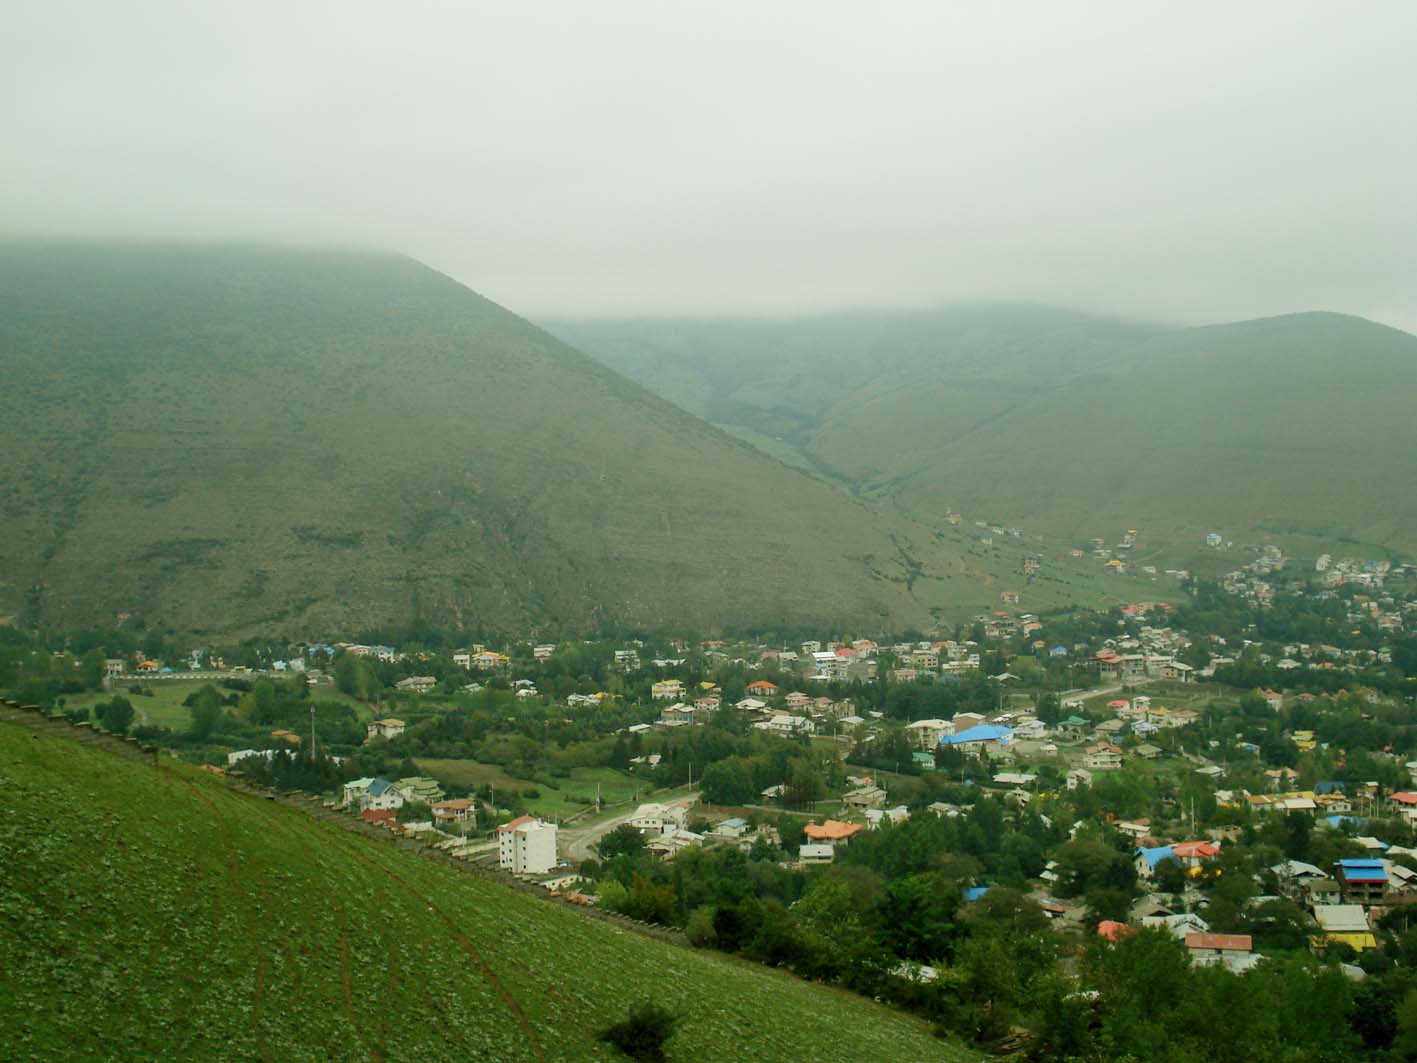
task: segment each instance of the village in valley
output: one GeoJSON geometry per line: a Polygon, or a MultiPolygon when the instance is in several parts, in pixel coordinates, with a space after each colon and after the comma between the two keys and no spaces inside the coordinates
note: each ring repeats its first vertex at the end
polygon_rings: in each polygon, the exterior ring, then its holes
{"type": "MultiPolygon", "coordinates": [[[[1409,566],[1320,559],[1310,574],[1287,569],[1279,551],[1269,551],[1178,602],[1134,602],[1106,612],[1071,611],[1045,616],[1003,607],[933,635],[783,639],[660,636],[430,647],[343,641],[171,649],[149,633],[144,648],[102,660],[100,690],[53,697],[55,711],[156,742],[235,780],[318,795],[327,807],[395,837],[416,839],[473,869],[543,886],[547,896],[685,930],[692,941],[748,951],[723,903],[706,904],[704,890],[724,868],[765,861],[790,878],[736,905],[807,895],[826,868],[865,868],[887,883],[926,868],[962,909],[989,902],[1027,908],[1060,943],[1094,937],[1113,942],[1150,927],[1173,936],[1193,962],[1240,972],[1300,948],[1358,980],[1417,945],[1417,742],[1410,711],[1417,604],[1409,566]]],[[[34,664],[11,658],[12,683],[33,697],[71,670],[101,671],[97,660],[56,649],[38,680],[34,664]]],[[[913,982],[933,980],[948,948],[915,943],[895,949],[895,975],[913,982]]]]}

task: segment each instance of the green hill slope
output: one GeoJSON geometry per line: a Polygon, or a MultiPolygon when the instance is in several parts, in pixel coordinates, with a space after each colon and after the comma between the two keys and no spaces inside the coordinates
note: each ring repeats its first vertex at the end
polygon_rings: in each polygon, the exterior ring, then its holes
{"type": "Polygon", "coordinates": [[[686,625],[793,621],[898,627],[927,621],[931,610],[996,603],[994,579],[1013,563],[971,560],[900,517],[884,516],[724,435],[456,283],[408,259],[388,255],[235,248],[0,247],[0,443],[7,460],[0,486],[0,615],[69,625],[130,614],[182,630],[217,632],[356,630],[363,625],[414,620],[483,628],[588,627],[604,620],[686,625]]]}
{"type": "Polygon", "coordinates": [[[684,319],[550,320],[548,329],[684,408],[777,455],[865,490],[876,476],[896,477],[903,467],[935,459],[929,449],[958,433],[957,413],[973,422],[1106,361],[1119,344],[1157,332],[1154,327],[1025,304],[989,304],[916,311],[840,313],[784,320],[684,319]]]}
{"type": "Polygon", "coordinates": [[[857,997],[823,989],[781,973],[654,940],[314,819],[295,809],[228,790],[221,780],[166,761],[162,769],[0,718],[0,851],[6,878],[0,897],[0,987],[7,1009],[0,1031],[0,1057],[9,1060],[203,1060],[574,1061],[623,1059],[594,1037],[639,999],[653,998],[682,1017],[668,1048],[670,1060],[958,1060],[968,1054],[934,1039],[921,1023],[857,997]]]}
{"type": "Polygon", "coordinates": [[[1344,539],[1409,551],[1417,549],[1417,429],[1417,337],[1356,318],[1330,314],[1308,314],[1175,332],[1138,346],[1131,366],[1096,380],[1075,381],[971,431],[953,444],[941,463],[899,481],[894,492],[905,507],[930,510],[952,495],[959,507],[986,507],[1003,517],[1079,537],[1136,526],[1151,540],[1195,542],[1212,528],[1237,538],[1258,532],[1306,538],[1319,546],[1344,539]],[[978,470],[986,468],[1009,470],[985,486],[978,470]]]}
{"type": "Polygon", "coordinates": [[[790,322],[616,321],[550,323],[554,330],[662,393],[768,450],[789,449],[800,463],[828,474],[861,495],[894,501],[905,512],[929,520],[953,511],[1071,540],[1139,528],[1148,542],[1190,545],[1212,529],[1233,537],[1263,534],[1300,539],[1317,548],[1346,538],[1407,551],[1417,549],[1417,469],[1409,459],[1417,449],[1417,337],[1354,317],[1310,314],[1193,329],[1172,329],[1092,318],[1047,308],[998,306],[895,315],[847,315],[790,322]]]}

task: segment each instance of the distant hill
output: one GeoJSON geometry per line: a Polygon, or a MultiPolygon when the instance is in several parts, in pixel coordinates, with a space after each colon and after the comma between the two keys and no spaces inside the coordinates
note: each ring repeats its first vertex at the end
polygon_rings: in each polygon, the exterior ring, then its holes
{"type": "MultiPolygon", "coordinates": [[[[416,620],[481,629],[586,628],[606,622],[678,626],[795,622],[895,628],[928,622],[933,611],[994,604],[1017,559],[974,554],[770,460],[449,279],[411,260],[391,255],[236,248],[10,245],[0,252],[0,615],[53,623],[109,622],[123,613],[185,631],[228,633],[262,630],[308,635],[416,620]]],[[[1061,584],[1033,595],[1032,606],[1080,593],[1061,584]]]]}
{"type": "Polygon", "coordinates": [[[893,501],[903,511],[933,522],[952,511],[1065,539],[1109,537],[1134,527],[1151,543],[1196,544],[1210,529],[1237,539],[1267,535],[1320,547],[1349,540],[1406,551],[1417,549],[1417,348],[1417,337],[1358,318],[1320,312],[1186,330],[1113,320],[1034,306],[992,305],[919,312],[839,315],[787,321],[551,321],[547,327],[680,404],[776,455],[831,477],[861,496],[893,501]]]}
{"type": "Polygon", "coordinates": [[[4,719],[0,710],[0,850],[6,882],[0,901],[0,980],[7,1011],[0,1029],[0,1059],[61,1063],[77,1060],[390,1060],[572,1063],[624,1059],[595,1035],[650,998],[680,1017],[667,1049],[671,1060],[777,1061],[964,1060],[975,1056],[932,1036],[926,1024],[868,1001],[760,966],[655,940],[315,819],[304,812],[229,790],[223,780],[165,759],[161,768],[4,719]]]}

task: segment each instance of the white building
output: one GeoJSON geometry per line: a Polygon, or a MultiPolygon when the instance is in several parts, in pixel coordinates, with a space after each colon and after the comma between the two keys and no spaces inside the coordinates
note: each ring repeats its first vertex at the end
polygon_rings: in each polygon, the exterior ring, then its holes
{"type": "Polygon", "coordinates": [[[522,816],[496,828],[499,845],[499,866],[516,874],[544,874],[557,865],[557,826],[534,817],[522,816]]]}
{"type": "Polygon", "coordinates": [[[954,725],[952,721],[940,719],[923,719],[908,724],[906,728],[907,733],[914,736],[916,745],[922,750],[929,751],[934,751],[939,745],[941,738],[954,733],[954,725]]]}
{"type": "Polygon", "coordinates": [[[630,825],[644,834],[649,835],[671,834],[684,828],[687,817],[685,809],[678,807],[673,807],[658,803],[645,803],[639,807],[629,821],[630,825]]]}
{"type": "Polygon", "coordinates": [[[809,717],[789,715],[776,715],[754,724],[754,728],[785,736],[800,734],[812,734],[816,728],[813,722],[809,717]]]}
{"type": "Polygon", "coordinates": [[[364,777],[344,784],[342,794],[342,803],[344,807],[357,807],[360,811],[371,810],[396,810],[402,807],[405,801],[403,794],[392,783],[385,779],[364,777]]]}

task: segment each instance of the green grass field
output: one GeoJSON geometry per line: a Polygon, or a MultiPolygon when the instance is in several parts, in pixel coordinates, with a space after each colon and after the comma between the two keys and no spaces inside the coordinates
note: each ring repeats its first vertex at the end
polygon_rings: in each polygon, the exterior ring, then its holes
{"type": "Polygon", "coordinates": [[[526,806],[537,815],[553,818],[564,818],[593,804],[598,785],[602,804],[618,804],[650,790],[649,784],[611,768],[577,767],[565,778],[548,775],[537,779],[522,779],[507,773],[502,767],[470,760],[418,758],[415,762],[420,770],[451,785],[474,789],[490,784],[505,794],[515,792],[522,795],[526,806]],[[537,791],[537,797],[526,796],[528,789],[537,791]]]}
{"type": "MultiPolygon", "coordinates": [[[[93,692],[66,697],[65,708],[71,709],[92,706],[117,694],[127,697],[137,712],[135,725],[163,727],[176,731],[186,730],[190,723],[190,712],[182,703],[185,698],[208,683],[208,681],[167,680],[141,681],[145,689],[151,691],[151,696],[131,694],[125,688],[141,680],[122,680],[109,692],[93,692]]],[[[314,700],[337,702],[353,706],[360,720],[370,720],[373,714],[368,705],[330,687],[316,687],[313,693],[314,700]]]]}
{"type": "Polygon", "coordinates": [[[254,1060],[582,1061],[619,1059],[594,1033],[624,1015],[630,1003],[650,996],[681,1016],[668,1050],[670,1060],[963,1060],[971,1054],[932,1037],[923,1024],[863,999],[815,986],[772,970],[660,942],[316,820],[295,809],[228,790],[221,780],[165,759],[161,768],[0,720],[0,855],[7,887],[0,895],[0,984],[7,1015],[0,1027],[0,1058],[34,1060],[254,1060]]]}

